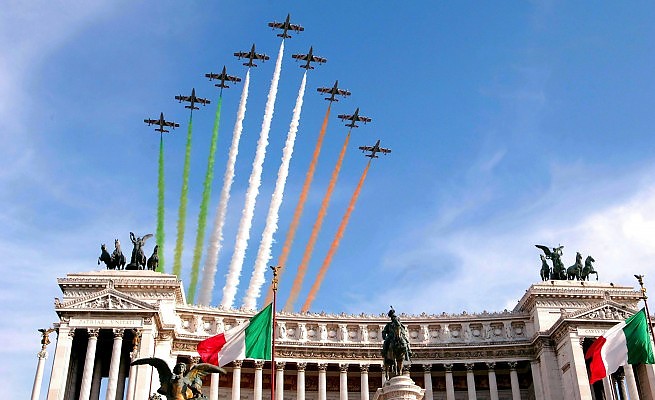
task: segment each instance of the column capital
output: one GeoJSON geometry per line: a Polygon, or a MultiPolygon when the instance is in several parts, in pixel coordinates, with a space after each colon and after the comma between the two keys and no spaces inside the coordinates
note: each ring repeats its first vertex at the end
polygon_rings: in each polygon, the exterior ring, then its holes
{"type": "Polygon", "coordinates": [[[466,363],[464,364],[467,371],[468,372],[472,372],[475,366],[475,363],[466,363]]]}
{"type": "Polygon", "coordinates": [[[124,333],[124,329],[120,328],[113,328],[112,331],[114,339],[119,338],[121,338],[122,340],[124,333]]]}
{"type": "Polygon", "coordinates": [[[423,371],[426,372],[430,372],[432,369],[432,364],[422,364],[423,371]]]}
{"type": "Polygon", "coordinates": [[[71,340],[74,338],[76,329],[75,328],[68,330],[68,335],[71,340]]]}
{"type": "Polygon", "coordinates": [[[327,370],[328,364],[329,363],[318,363],[317,366],[319,371],[321,371],[325,372],[327,370]]]}
{"type": "Polygon", "coordinates": [[[87,330],[89,337],[89,339],[93,338],[97,338],[99,334],[100,329],[98,328],[88,328],[87,330]]]}
{"type": "Polygon", "coordinates": [[[370,365],[371,364],[361,364],[359,365],[361,373],[368,373],[370,365]]]}
{"type": "Polygon", "coordinates": [[[512,361],[507,363],[510,369],[510,370],[514,370],[515,372],[518,362],[516,361],[512,361]]]}
{"type": "Polygon", "coordinates": [[[454,366],[455,365],[451,363],[449,364],[443,364],[443,366],[445,370],[447,373],[451,373],[454,366]]]}
{"type": "Polygon", "coordinates": [[[496,364],[496,362],[487,362],[485,363],[487,367],[490,371],[491,371],[495,370],[496,364]]]}
{"type": "Polygon", "coordinates": [[[297,371],[302,371],[304,372],[306,370],[307,362],[297,362],[297,371]]]}
{"type": "Polygon", "coordinates": [[[256,360],[255,363],[255,369],[258,370],[262,370],[264,366],[265,362],[264,360],[256,360]]]}
{"type": "Polygon", "coordinates": [[[341,373],[347,373],[349,365],[348,363],[340,363],[339,365],[339,369],[341,373]]]}
{"type": "Polygon", "coordinates": [[[283,371],[285,369],[286,363],[285,361],[276,361],[276,370],[281,370],[283,371]]]}
{"type": "Polygon", "coordinates": [[[238,368],[240,369],[242,367],[243,361],[244,360],[235,360],[233,361],[234,367],[234,368],[238,368]]]}

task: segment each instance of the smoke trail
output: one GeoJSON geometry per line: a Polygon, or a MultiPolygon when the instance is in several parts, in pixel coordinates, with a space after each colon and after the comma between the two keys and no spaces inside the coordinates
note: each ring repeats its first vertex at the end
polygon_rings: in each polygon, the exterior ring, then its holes
{"type": "Polygon", "coordinates": [[[268,143],[268,136],[273,115],[274,107],[281,68],[281,64],[284,50],[284,41],[282,41],[277,58],[271,85],[268,96],[261,130],[253,163],[253,167],[249,181],[250,183],[247,189],[245,204],[242,213],[242,217],[239,226],[234,250],[225,284],[223,290],[222,307],[231,308],[233,304],[239,282],[239,279],[248,242],[256,200],[261,182],[262,167],[268,143]]]}
{"type": "Polygon", "coordinates": [[[316,242],[325,217],[327,213],[327,210],[342,164],[350,137],[350,130],[349,130],[341,150],[337,163],[330,179],[327,191],[323,199],[307,245],[291,289],[291,292],[284,308],[285,311],[292,311],[293,305],[299,294],[306,271],[316,242]]]}
{"type": "Polygon", "coordinates": [[[182,250],[185,232],[186,212],[188,197],[188,184],[190,169],[190,160],[192,137],[192,110],[191,112],[188,127],[186,146],[185,159],[183,171],[183,181],[178,214],[177,229],[177,237],[174,256],[174,260],[173,273],[179,277],[181,274],[181,264],[182,250]]]}
{"type": "Polygon", "coordinates": [[[187,303],[192,304],[194,301],[199,271],[199,266],[202,254],[202,248],[204,240],[207,216],[209,202],[211,194],[211,188],[213,180],[215,159],[215,155],[217,144],[222,102],[222,90],[218,102],[212,134],[207,169],[204,184],[202,199],[199,213],[196,239],[193,259],[192,264],[190,284],[187,294],[187,303]]]}
{"type": "Polygon", "coordinates": [[[283,199],[283,195],[289,170],[289,166],[293,152],[297,132],[299,123],[305,89],[307,72],[305,71],[298,94],[283,153],[282,160],[279,170],[266,222],[248,289],[244,298],[244,307],[247,309],[255,309],[257,300],[260,294],[261,288],[265,281],[264,275],[266,270],[266,265],[271,257],[271,248],[274,235],[278,228],[279,210],[283,199]]]}
{"type": "Polygon", "coordinates": [[[157,269],[157,272],[164,272],[164,244],[165,240],[164,225],[164,195],[165,191],[164,168],[164,155],[163,132],[160,136],[159,161],[158,166],[158,208],[157,212],[158,218],[157,222],[156,239],[158,247],[158,255],[159,261],[157,269]]]}
{"type": "Polygon", "coordinates": [[[334,239],[322,264],[316,279],[311,288],[305,303],[302,308],[302,312],[307,312],[313,301],[321,285],[328,268],[343,236],[353,210],[368,172],[372,159],[368,163],[359,181],[355,191],[353,194],[346,212],[343,217],[334,239]]]}
{"type": "MultiPolygon", "coordinates": [[[[279,266],[278,279],[280,278],[288,259],[289,253],[302,215],[309,191],[314,175],[317,163],[321,150],[323,141],[328,124],[332,103],[330,102],[328,106],[314,150],[312,159],[303,184],[300,196],[293,215],[292,221],[288,230],[282,250],[282,252],[278,259],[277,266],[279,266]]],[[[264,305],[272,302],[272,290],[269,289],[264,305]]]]}
{"type": "Polygon", "coordinates": [[[210,303],[215,282],[215,277],[219,255],[223,238],[222,234],[227,212],[227,205],[229,200],[231,188],[235,174],[235,166],[241,134],[243,129],[243,122],[245,115],[249,88],[250,70],[248,69],[245,79],[233,132],[233,136],[223,181],[223,185],[216,213],[214,224],[214,228],[211,234],[208,246],[199,295],[198,304],[207,305],[210,303]]]}

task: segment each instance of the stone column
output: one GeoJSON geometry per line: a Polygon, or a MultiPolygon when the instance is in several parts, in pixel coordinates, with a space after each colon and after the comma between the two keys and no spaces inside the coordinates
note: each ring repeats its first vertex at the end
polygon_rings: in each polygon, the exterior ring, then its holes
{"type": "Polygon", "coordinates": [[[212,372],[211,377],[211,378],[209,400],[218,400],[219,396],[219,390],[220,374],[218,373],[213,373],[212,372]]]}
{"type": "Polygon", "coordinates": [[[432,365],[433,364],[423,364],[422,366],[424,374],[424,386],[425,391],[424,396],[424,400],[433,400],[432,377],[431,373],[432,365]]]}
{"type": "Polygon", "coordinates": [[[95,328],[96,329],[88,329],[88,333],[89,337],[86,352],[79,400],[88,400],[90,395],[92,381],[94,368],[95,358],[99,329],[95,328]]]}
{"type": "Polygon", "coordinates": [[[444,364],[445,371],[446,389],[446,399],[449,400],[455,400],[455,394],[454,387],[452,370],[454,365],[452,364],[444,364]]]}
{"type": "Polygon", "coordinates": [[[254,400],[262,400],[262,384],[263,374],[264,360],[256,360],[255,363],[254,387],[254,400]]]}
{"type": "Polygon", "coordinates": [[[241,373],[241,369],[243,360],[237,360],[233,361],[234,367],[232,372],[233,376],[232,387],[232,393],[231,400],[240,400],[241,373]]]}
{"type": "Polygon", "coordinates": [[[605,400],[615,400],[614,391],[610,378],[610,376],[607,376],[602,379],[603,384],[603,388],[605,396],[605,400]]]}
{"type": "Polygon", "coordinates": [[[512,395],[513,400],[521,400],[519,383],[518,378],[518,374],[516,369],[518,362],[508,362],[510,369],[510,375],[512,395]]]}
{"type": "MultiPolygon", "coordinates": [[[[582,349],[584,338],[578,336],[576,332],[570,332],[566,339],[565,345],[561,348],[564,350],[568,348],[571,358],[569,362],[570,368],[566,373],[571,375],[571,379],[573,386],[571,390],[580,394],[580,399],[591,399],[592,397],[588,374],[583,351],[582,349]]],[[[561,370],[564,366],[560,365],[561,370]]]]}
{"type": "Polygon", "coordinates": [[[327,400],[326,387],[326,372],[328,364],[326,363],[318,363],[318,400],[327,400]]]}
{"type": "Polygon", "coordinates": [[[626,384],[630,400],[640,400],[638,392],[637,385],[632,365],[626,363],[623,367],[626,380],[626,384]]]}
{"type": "Polygon", "coordinates": [[[467,372],[467,385],[468,399],[471,400],[476,400],[477,398],[474,376],[473,370],[475,365],[474,363],[466,363],[465,365],[467,372]]]}
{"type": "MultiPolygon", "coordinates": [[[[140,365],[136,368],[133,400],[137,400],[148,399],[152,393],[156,391],[160,386],[159,376],[157,370],[149,365],[140,365]]],[[[138,358],[152,357],[155,349],[155,332],[152,326],[152,318],[144,318],[144,324],[150,327],[142,329],[141,334],[140,343],[138,347],[138,358]]],[[[134,377],[130,374],[130,380],[134,377]]]]}
{"type": "Polygon", "coordinates": [[[102,358],[99,357],[98,362],[95,362],[92,377],[91,387],[89,399],[100,399],[100,390],[102,370],[102,358]]]}
{"type": "Polygon", "coordinates": [[[121,351],[123,339],[123,329],[113,329],[113,343],[107,387],[106,398],[108,400],[115,400],[118,380],[118,375],[121,358],[121,351]]]}
{"type": "Polygon", "coordinates": [[[349,364],[345,363],[341,363],[340,365],[339,363],[340,375],[340,400],[348,400],[347,373],[349,364]]]}
{"type": "Polygon", "coordinates": [[[541,377],[541,372],[539,364],[539,361],[531,361],[531,370],[535,395],[535,400],[545,400],[543,387],[543,383],[541,377]]]}
{"type": "Polygon", "coordinates": [[[619,391],[619,396],[620,400],[626,400],[628,399],[625,387],[624,379],[625,377],[624,372],[618,371],[620,372],[615,373],[615,377],[619,391]]]}
{"type": "Polygon", "coordinates": [[[74,328],[72,329],[67,326],[60,326],[58,331],[57,342],[50,380],[47,397],[48,400],[59,400],[63,399],[69,367],[72,344],[75,332],[74,328]]]}
{"type": "Polygon", "coordinates": [[[275,391],[276,389],[275,398],[277,400],[284,400],[284,374],[285,362],[276,362],[276,374],[275,391]]]}
{"type": "Polygon", "coordinates": [[[40,395],[43,375],[44,366],[45,360],[47,357],[47,353],[45,349],[46,345],[43,345],[41,351],[37,355],[38,359],[37,368],[33,385],[31,400],[38,400],[40,395]]]}
{"type": "Polygon", "coordinates": [[[489,389],[490,391],[490,400],[499,400],[497,385],[495,370],[496,362],[487,362],[486,365],[488,368],[489,389]]]}
{"type": "Polygon", "coordinates": [[[369,400],[369,389],[368,376],[369,364],[360,364],[360,396],[361,400],[369,400]]]}
{"type": "Polygon", "coordinates": [[[643,365],[644,373],[644,378],[640,379],[640,385],[643,392],[648,394],[643,397],[648,398],[648,395],[650,395],[650,398],[655,399],[655,365],[643,365]]]}
{"type": "Polygon", "coordinates": [[[297,391],[296,400],[305,400],[305,373],[307,362],[297,362],[297,391]]]}

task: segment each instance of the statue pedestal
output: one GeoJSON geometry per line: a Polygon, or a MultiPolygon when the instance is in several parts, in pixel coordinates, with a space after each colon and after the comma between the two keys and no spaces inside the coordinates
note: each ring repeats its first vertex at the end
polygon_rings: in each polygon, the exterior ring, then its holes
{"type": "Polygon", "coordinates": [[[373,400],[422,400],[424,396],[425,390],[414,383],[412,379],[407,375],[402,375],[391,378],[390,380],[386,381],[383,387],[377,389],[373,400]]]}

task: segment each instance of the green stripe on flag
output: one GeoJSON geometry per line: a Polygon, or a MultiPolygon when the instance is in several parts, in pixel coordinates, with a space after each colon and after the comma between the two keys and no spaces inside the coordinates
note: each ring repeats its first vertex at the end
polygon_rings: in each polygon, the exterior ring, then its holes
{"type": "Polygon", "coordinates": [[[251,319],[250,323],[245,332],[246,351],[245,358],[268,360],[272,360],[272,303],[265,308],[251,319]]]}
{"type": "Polygon", "coordinates": [[[628,350],[628,364],[651,364],[655,363],[655,358],[653,354],[648,326],[647,317],[644,309],[641,310],[626,320],[626,325],[623,329],[626,338],[626,342],[628,350]]]}

